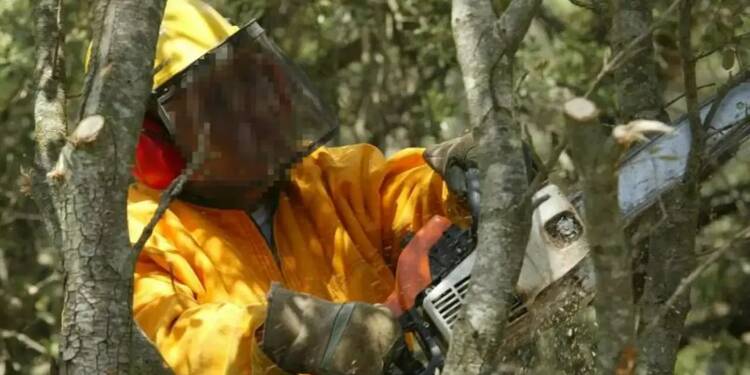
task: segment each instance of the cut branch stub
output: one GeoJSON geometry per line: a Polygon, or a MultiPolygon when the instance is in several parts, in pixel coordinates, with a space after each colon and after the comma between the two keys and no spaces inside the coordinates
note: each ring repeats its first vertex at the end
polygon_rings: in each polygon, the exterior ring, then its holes
{"type": "Polygon", "coordinates": [[[583,97],[577,97],[566,102],[563,107],[567,132],[567,138],[570,146],[569,151],[577,170],[581,175],[585,176],[592,172],[595,164],[600,152],[613,149],[602,144],[607,143],[613,143],[608,133],[603,130],[598,121],[599,111],[595,103],[583,97]]]}
{"type": "Polygon", "coordinates": [[[570,145],[571,155],[577,171],[582,177],[584,212],[587,235],[596,276],[595,281],[596,298],[594,304],[599,326],[597,353],[597,367],[600,373],[613,373],[624,353],[630,353],[632,346],[635,332],[633,300],[632,283],[631,255],[625,240],[618,198],[618,183],[617,164],[623,148],[611,135],[608,128],[597,124],[598,111],[595,104],[585,98],[576,98],[565,103],[564,108],[566,122],[567,138],[570,145]]]}
{"type": "Polygon", "coordinates": [[[71,136],[69,141],[73,146],[77,146],[81,144],[89,143],[94,141],[103,127],[105,122],[104,117],[100,115],[92,115],[83,119],[79,124],[71,136]]]}
{"type": "Polygon", "coordinates": [[[564,104],[564,112],[567,118],[578,124],[586,124],[595,125],[599,114],[599,110],[594,103],[587,99],[578,97],[570,100],[564,104]]]}

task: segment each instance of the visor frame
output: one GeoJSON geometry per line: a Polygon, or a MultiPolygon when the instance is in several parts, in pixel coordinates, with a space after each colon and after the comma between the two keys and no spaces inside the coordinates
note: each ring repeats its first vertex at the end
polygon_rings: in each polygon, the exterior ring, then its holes
{"type": "Polygon", "coordinates": [[[174,141],[177,128],[168,113],[165,106],[174,96],[190,72],[208,61],[207,56],[217,54],[228,45],[234,43],[246,33],[260,48],[264,52],[274,57],[276,62],[280,64],[285,73],[290,75],[290,80],[294,86],[303,89],[303,96],[310,101],[323,121],[328,124],[327,130],[315,139],[306,139],[307,143],[299,153],[289,162],[284,164],[292,165],[333,139],[339,130],[338,120],[331,108],[322,100],[322,96],[317,92],[309,79],[301,69],[297,67],[273,41],[268,35],[256,19],[252,19],[218,45],[210,50],[170,78],[152,92],[149,112],[155,118],[159,119],[167,131],[170,138],[174,141]]]}

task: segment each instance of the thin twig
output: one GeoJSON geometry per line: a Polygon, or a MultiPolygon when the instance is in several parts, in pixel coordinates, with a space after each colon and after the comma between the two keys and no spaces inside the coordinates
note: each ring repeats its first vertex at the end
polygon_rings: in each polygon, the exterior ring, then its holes
{"type": "Polygon", "coordinates": [[[571,3],[579,7],[593,11],[596,11],[596,6],[595,6],[592,1],[591,3],[580,0],[570,0],[571,3]]]}
{"type": "Polygon", "coordinates": [[[198,149],[193,152],[191,161],[161,194],[159,204],[147,225],[143,229],[138,239],[132,247],[132,251],[136,254],[140,253],[153,232],[154,228],[168,208],[171,203],[181,192],[185,184],[190,177],[203,163],[205,159],[208,146],[208,138],[210,131],[210,127],[205,126],[202,133],[198,139],[198,149]]]}
{"type": "Polygon", "coordinates": [[[700,60],[715,53],[729,45],[733,44],[737,44],[740,40],[746,37],[750,36],[750,31],[745,33],[739,34],[732,37],[728,42],[724,43],[704,52],[697,54],[694,58],[695,62],[696,61],[700,60]]]}
{"type": "Polygon", "coordinates": [[[29,336],[19,332],[10,330],[0,329],[0,337],[5,338],[12,338],[16,340],[21,343],[28,348],[38,353],[47,357],[53,357],[49,350],[45,346],[29,337],[29,336]]]}
{"type": "MultiPolygon", "coordinates": [[[[679,39],[680,54],[683,66],[683,76],[688,119],[691,136],[691,146],[688,158],[687,173],[687,183],[694,184],[698,183],[698,175],[701,168],[701,155],[704,147],[706,131],[700,117],[700,109],[698,103],[696,68],[696,64],[691,42],[692,34],[692,0],[686,0],[682,5],[680,10],[679,39]]],[[[712,106],[710,116],[707,120],[710,121],[723,98],[721,97],[716,100],[712,106]]]]}
{"type": "Polygon", "coordinates": [[[547,179],[549,175],[558,161],[560,156],[567,146],[567,142],[563,140],[555,147],[546,163],[540,164],[540,169],[534,177],[530,184],[524,197],[525,201],[529,199],[540,189],[547,179]]]}
{"type": "MultiPolygon", "coordinates": [[[[685,97],[685,93],[682,93],[667,102],[663,107],[665,109],[676,103],[676,102],[685,97]]],[[[697,87],[698,91],[705,88],[712,87],[716,85],[716,83],[709,83],[697,87]]]]}
{"type": "Polygon", "coordinates": [[[623,63],[637,54],[643,48],[636,48],[659,27],[663,25],[667,21],[667,17],[677,9],[679,4],[684,0],[674,0],[661,16],[658,20],[654,21],[649,29],[635,38],[614,56],[603,64],[602,68],[586,92],[584,97],[588,98],[598,87],[606,76],[615,70],[623,63]]]}
{"type": "MultiPolygon", "coordinates": [[[[64,56],[62,47],[64,39],[61,27],[61,0],[40,0],[36,2],[34,32],[37,39],[37,47],[35,65],[34,104],[35,162],[29,170],[30,193],[44,219],[44,223],[53,243],[59,243],[61,234],[60,223],[46,176],[54,166],[54,161],[58,159],[65,142],[67,127],[64,56]]],[[[15,96],[8,105],[12,105],[15,96]]]]}
{"type": "Polygon", "coordinates": [[[656,327],[660,321],[673,306],[679,297],[688,290],[690,286],[706,269],[717,261],[729,251],[735,248],[738,243],[742,241],[750,238],[750,225],[733,237],[731,241],[726,245],[718,250],[714,251],[706,260],[695,268],[689,275],[682,279],[680,283],[673,293],[660,308],[654,318],[646,327],[644,332],[648,332],[656,327]]]}

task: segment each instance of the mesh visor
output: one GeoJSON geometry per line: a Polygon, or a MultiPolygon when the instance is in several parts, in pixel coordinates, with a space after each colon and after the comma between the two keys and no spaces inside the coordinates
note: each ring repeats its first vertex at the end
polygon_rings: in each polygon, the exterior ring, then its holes
{"type": "Polygon", "coordinates": [[[158,112],[178,147],[187,158],[198,149],[199,140],[205,143],[204,161],[190,180],[240,186],[267,187],[294,163],[331,138],[337,128],[337,122],[325,106],[306,78],[268,37],[257,23],[253,21],[238,31],[226,41],[167,82],[157,90],[158,112]]]}

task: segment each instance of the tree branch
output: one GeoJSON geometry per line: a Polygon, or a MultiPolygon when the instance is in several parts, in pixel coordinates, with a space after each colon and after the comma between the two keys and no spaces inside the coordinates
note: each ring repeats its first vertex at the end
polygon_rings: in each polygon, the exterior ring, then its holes
{"type": "Polygon", "coordinates": [[[47,232],[54,243],[59,242],[61,234],[59,221],[56,214],[49,187],[45,181],[47,173],[51,170],[55,159],[64,144],[67,130],[66,117],[66,95],[64,89],[65,74],[62,45],[65,38],[60,26],[61,10],[61,0],[40,0],[35,9],[36,20],[35,25],[35,37],[37,45],[35,75],[36,88],[34,105],[35,139],[37,145],[36,162],[32,168],[23,172],[28,176],[32,187],[31,194],[43,218],[47,232]]]}
{"type": "Polygon", "coordinates": [[[471,122],[478,145],[474,150],[482,175],[481,191],[484,196],[479,224],[477,258],[472,272],[473,276],[465,307],[453,329],[453,337],[444,372],[448,374],[468,374],[491,373],[500,366],[499,348],[506,319],[523,258],[530,225],[530,201],[524,195],[528,185],[522,147],[521,130],[513,117],[513,57],[542,1],[513,0],[498,20],[494,19],[491,1],[454,0],[452,4],[452,23],[458,58],[463,76],[471,122]]]}
{"type": "Polygon", "coordinates": [[[37,87],[34,107],[35,129],[35,137],[38,149],[38,162],[47,172],[51,169],[56,156],[64,144],[67,131],[66,120],[66,97],[64,89],[65,75],[62,46],[65,40],[60,26],[61,8],[61,0],[40,0],[37,5],[36,12],[35,34],[37,43],[36,76],[37,87]]]}
{"type": "Polygon", "coordinates": [[[208,141],[209,133],[209,127],[205,126],[202,133],[198,136],[198,146],[192,157],[191,161],[162,193],[156,210],[132,247],[132,251],[136,257],[139,254],[152,234],[155,227],[172,202],[181,192],[185,184],[193,173],[203,164],[206,154],[206,145],[208,141]]]}
{"type": "MultiPolygon", "coordinates": [[[[651,2],[640,0],[613,0],[613,25],[610,36],[612,52],[616,55],[622,53],[626,56],[628,48],[637,48],[639,52],[633,52],[630,57],[621,61],[614,71],[616,88],[618,121],[622,123],[636,119],[654,119],[668,123],[668,116],[664,110],[660,93],[662,89],[653,52],[652,31],[653,31],[651,2]]],[[[663,301],[662,295],[671,293],[675,285],[687,271],[690,260],[689,243],[694,236],[694,226],[690,219],[686,221],[683,212],[685,202],[682,189],[676,189],[672,193],[661,198],[658,205],[643,215],[648,219],[637,222],[646,230],[635,230],[631,242],[637,244],[636,269],[640,270],[637,281],[643,285],[639,308],[644,320],[649,318],[663,301]],[[638,240],[642,233],[646,233],[647,241],[638,240]]],[[[672,373],[680,340],[686,309],[675,312],[668,323],[649,333],[639,335],[637,342],[640,368],[648,374],[672,373]]]]}
{"type": "Polygon", "coordinates": [[[661,321],[668,313],[672,309],[674,309],[679,300],[686,296],[692,284],[706,269],[724,256],[731,250],[737,248],[738,244],[745,242],[750,238],[750,226],[735,235],[726,245],[711,253],[709,257],[702,262],[685,277],[680,282],[669,297],[654,315],[645,327],[644,333],[652,332],[658,327],[661,321]]]}
{"type": "Polygon", "coordinates": [[[566,103],[564,107],[566,122],[567,139],[571,146],[571,157],[582,178],[583,192],[584,214],[590,251],[596,274],[595,288],[597,297],[594,301],[598,326],[597,366],[600,373],[611,374],[623,361],[627,362],[632,351],[635,331],[632,283],[631,253],[624,236],[623,221],[618,202],[618,176],[616,166],[623,150],[609,133],[608,128],[600,126],[598,122],[598,110],[592,102],[582,98],[576,98],[566,103]]]}

